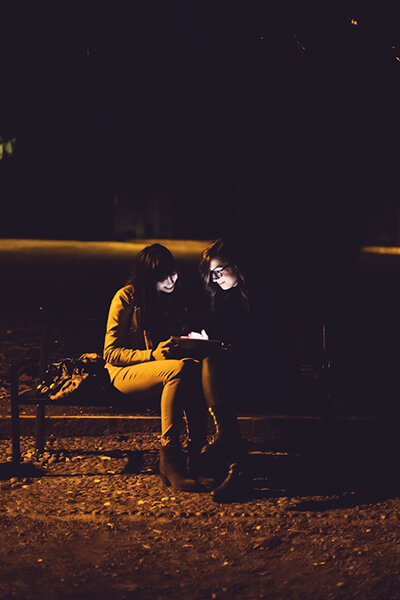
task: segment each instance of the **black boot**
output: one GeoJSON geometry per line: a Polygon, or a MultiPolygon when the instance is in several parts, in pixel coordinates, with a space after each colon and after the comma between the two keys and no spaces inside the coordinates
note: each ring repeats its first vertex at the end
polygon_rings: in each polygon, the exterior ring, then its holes
{"type": "Polygon", "coordinates": [[[236,498],[240,499],[245,496],[251,486],[251,478],[248,473],[248,452],[246,440],[242,438],[238,421],[230,409],[224,406],[208,408],[214,422],[215,432],[213,441],[201,451],[202,457],[214,470],[214,476],[219,484],[212,494],[213,499],[218,502],[229,502],[236,498]]]}
{"type": "Polygon", "coordinates": [[[214,468],[210,467],[208,459],[201,454],[202,447],[195,445],[189,443],[188,450],[188,469],[190,476],[199,481],[199,482],[206,490],[211,490],[217,487],[220,482],[220,478],[218,478],[214,468]]]}
{"type": "Polygon", "coordinates": [[[189,476],[186,466],[187,457],[180,447],[175,445],[168,445],[161,447],[160,454],[159,470],[162,482],[166,485],[170,485],[177,490],[192,492],[196,492],[205,491],[205,488],[197,481],[189,476]]]}
{"type": "Polygon", "coordinates": [[[212,417],[215,429],[215,433],[213,437],[213,441],[202,449],[202,455],[209,460],[227,461],[227,467],[229,464],[240,461],[246,453],[245,442],[242,438],[238,421],[235,415],[225,407],[221,407],[215,406],[208,409],[212,417]]]}
{"type": "Polygon", "coordinates": [[[218,483],[214,477],[213,470],[209,468],[208,462],[201,453],[202,449],[207,445],[207,428],[208,426],[206,405],[202,406],[199,399],[200,410],[192,405],[185,409],[185,417],[187,436],[187,466],[190,476],[199,481],[207,490],[211,490],[217,487],[218,483]]]}
{"type": "Polygon", "coordinates": [[[242,468],[243,466],[238,463],[232,463],[229,468],[228,474],[224,481],[215,489],[211,492],[211,496],[214,501],[219,503],[240,502],[249,499],[252,487],[250,477],[247,470],[242,468]]]}

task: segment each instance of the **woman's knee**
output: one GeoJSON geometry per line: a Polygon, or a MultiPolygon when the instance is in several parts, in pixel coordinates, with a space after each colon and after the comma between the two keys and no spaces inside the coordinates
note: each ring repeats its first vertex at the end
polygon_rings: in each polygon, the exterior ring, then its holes
{"type": "Polygon", "coordinates": [[[178,378],[184,380],[195,380],[199,378],[200,372],[200,363],[194,359],[186,358],[179,360],[174,360],[174,365],[169,374],[168,379],[169,380],[178,378]]]}
{"type": "Polygon", "coordinates": [[[213,356],[208,356],[203,358],[202,363],[202,371],[203,377],[209,375],[213,375],[221,373],[224,369],[224,362],[221,357],[213,356]]]}

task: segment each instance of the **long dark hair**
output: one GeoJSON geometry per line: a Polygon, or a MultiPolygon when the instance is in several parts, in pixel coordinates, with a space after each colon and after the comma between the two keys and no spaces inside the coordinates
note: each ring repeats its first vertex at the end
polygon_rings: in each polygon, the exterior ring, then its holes
{"type": "Polygon", "coordinates": [[[210,296],[212,308],[214,310],[218,309],[223,302],[223,292],[218,284],[212,281],[210,270],[210,264],[212,259],[218,258],[222,260],[234,270],[238,280],[238,286],[244,310],[250,310],[250,305],[248,291],[245,277],[240,267],[236,251],[232,243],[225,241],[221,239],[217,239],[203,251],[201,261],[199,265],[199,271],[205,287],[210,296]]]}
{"type": "Polygon", "coordinates": [[[175,260],[171,252],[165,246],[155,243],[142,249],[139,253],[134,264],[129,278],[127,284],[133,286],[135,297],[135,305],[145,310],[149,309],[154,310],[158,303],[161,294],[156,289],[156,283],[165,279],[170,275],[177,272],[177,268],[175,260]]]}

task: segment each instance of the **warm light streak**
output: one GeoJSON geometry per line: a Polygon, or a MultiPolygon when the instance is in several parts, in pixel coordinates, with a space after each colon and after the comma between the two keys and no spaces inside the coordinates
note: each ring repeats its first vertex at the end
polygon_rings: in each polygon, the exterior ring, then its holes
{"type": "Polygon", "coordinates": [[[82,256],[102,258],[111,256],[134,257],[144,246],[157,242],[167,246],[177,258],[192,256],[198,257],[205,248],[210,244],[212,240],[186,240],[152,239],[137,239],[124,242],[104,241],[47,240],[21,239],[0,239],[0,259],[10,253],[15,255],[19,254],[39,257],[50,254],[54,257],[71,256],[82,256]]]}
{"type": "Polygon", "coordinates": [[[358,26],[358,20],[354,18],[353,17],[350,21],[351,24],[355,26],[358,26]]]}
{"type": "Polygon", "coordinates": [[[364,254],[373,254],[394,255],[400,255],[400,247],[386,246],[365,246],[361,248],[361,253],[364,254]]]}

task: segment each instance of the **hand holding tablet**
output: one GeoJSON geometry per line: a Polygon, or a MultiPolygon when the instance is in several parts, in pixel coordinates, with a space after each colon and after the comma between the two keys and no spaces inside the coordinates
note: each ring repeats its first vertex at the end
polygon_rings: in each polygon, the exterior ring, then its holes
{"type": "Polygon", "coordinates": [[[210,340],[203,329],[201,333],[195,332],[190,332],[188,336],[174,337],[172,338],[180,355],[185,356],[192,356],[196,358],[200,358],[219,351],[224,351],[228,349],[228,346],[224,344],[221,340],[210,340]]]}

